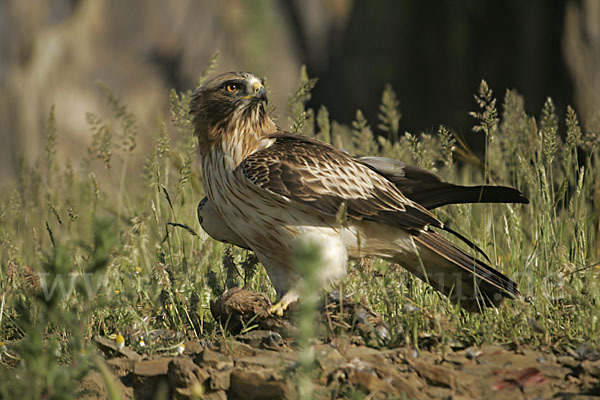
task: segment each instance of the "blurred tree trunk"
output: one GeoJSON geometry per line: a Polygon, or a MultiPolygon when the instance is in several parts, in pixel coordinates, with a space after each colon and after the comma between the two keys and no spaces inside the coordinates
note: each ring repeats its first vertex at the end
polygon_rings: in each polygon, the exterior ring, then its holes
{"type": "Polygon", "coordinates": [[[471,133],[472,120],[466,115],[474,106],[472,98],[482,77],[488,81],[500,100],[506,89],[515,89],[525,97],[527,111],[535,115],[539,112],[547,96],[553,97],[558,110],[564,110],[572,96],[572,83],[560,49],[566,0],[547,1],[543,0],[517,0],[487,1],[473,0],[323,1],[283,0],[303,61],[307,64],[309,75],[320,78],[309,105],[315,107],[325,103],[332,119],[346,123],[351,121],[359,107],[370,122],[375,122],[383,88],[388,81],[397,92],[403,117],[400,122],[400,131],[418,132],[432,130],[441,123],[464,134],[475,148],[484,146],[481,135],[471,133]],[[339,3],[346,5],[337,16],[330,11],[331,5],[339,3]]]}
{"type": "Polygon", "coordinates": [[[571,1],[567,5],[565,17],[565,26],[563,42],[563,50],[575,87],[575,104],[583,121],[590,130],[600,130],[600,2],[596,0],[582,0],[581,2],[571,1]]]}

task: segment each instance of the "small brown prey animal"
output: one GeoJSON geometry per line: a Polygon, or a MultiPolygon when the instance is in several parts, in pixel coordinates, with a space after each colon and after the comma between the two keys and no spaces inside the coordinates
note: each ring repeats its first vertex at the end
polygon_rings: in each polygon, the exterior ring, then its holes
{"type": "Polygon", "coordinates": [[[326,289],[344,277],[348,259],[374,256],[399,264],[463,307],[474,311],[486,306],[498,306],[504,298],[515,298],[520,295],[515,283],[503,274],[454,245],[432,229],[444,229],[455,234],[473,247],[472,243],[445,226],[428,210],[445,204],[476,202],[529,202],[517,189],[499,186],[460,186],[447,183],[428,171],[393,160],[375,157],[358,158],[319,140],[292,134],[279,129],[266,113],[267,93],[260,79],[246,72],[230,72],[215,77],[196,90],[191,101],[191,114],[201,156],[206,199],[199,204],[198,213],[202,226],[216,239],[251,249],[265,267],[280,300],[271,310],[279,315],[298,298],[297,286],[301,278],[292,261],[294,250],[304,243],[313,242],[319,244],[322,266],[318,272],[319,289],[326,289]]]}

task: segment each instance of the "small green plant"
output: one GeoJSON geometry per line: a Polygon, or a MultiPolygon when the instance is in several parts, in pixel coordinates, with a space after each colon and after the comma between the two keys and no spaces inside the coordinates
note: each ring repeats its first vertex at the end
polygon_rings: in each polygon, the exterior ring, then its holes
{"type": "Polygon", "coordinates": [[[61,243],[57,242],[43,264],[40,273],[31,276],[32,285],[29,291],[34,301],[30,302],[17,298],[11,305],[16,311],[15,323],[23,333],[23,340],[16,342],[12,348],[21,362],[14,368],[7,371],[3,369],[3,381],[12,383],[0,386],[0,391],[4,398],[75,398],[78,387],[72,383],[80,381],[91,368],[92,347],[86,342],[87,326],[95,309],[102,304],[96,300],[115,240],[110,221],[96,221],[93,225],[93,240],[90,245],[80,244],[87,254],[86,262],[79,266],[73,264],[69,249],[61,243]]]}
{"type": "Polygon", "coordinates": [[[299,399],[313,399],[313,394],[312,380],[314,379],[314,371],[316,370],[314,349],[312,347],[312,343],[316,335],[315,329],[317,317],[317,308],[319,300],[318,283],[318,271],[322,264],[320,257],[320,248],[317,244],[309,243],[298,248],[294,257],[293,264],[301,276],[300,285],[298,289],[300,297],[300,308],[297,319],[298,329],[298,333],[297,342],[300,349],[299,358],[300,368],[298,376],[298,389],[299,399]]]}
{"type": "Polygon", "coordinates": [[[299,86],[288,102],[291,123],[290,132],[298,134],[304,134],[310,136],[314,136],[314,113],[312,109],[306,109],[306,104],[310,99],[311,95],[310,93],[318,81],[316,78],[309,78],[307,73],[306,66],[302,66],[300,73],[299,86]]]}
{"type": "Polygon", "coordinates": [[[391,85],[387,84],[384,89],[379,110],[378,118],[380,121],[378,128],[383,132],[387,133],[387,140],[394,144],[398,139],[399,123],[401,116],[399,109],[399,102],[395,93],[391,85]]]}
{"type": "Polygon", "coordinates": [[[352,140],[353,146],[358,155],[364,156],[377,153],[377,146],[371,129],[361,110],[357,110],[355,119],[352,123],[352,140]]]}

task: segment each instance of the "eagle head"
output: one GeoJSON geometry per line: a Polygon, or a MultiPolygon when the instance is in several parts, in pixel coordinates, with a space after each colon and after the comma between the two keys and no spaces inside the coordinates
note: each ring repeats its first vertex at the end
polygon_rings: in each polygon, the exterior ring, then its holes
{"type": "Polygon", "coordinates": [[[207,154],[217,145],[223,145],[229,141],[246,141],[254,136],[259,139],[262,133],[272,133],[275,129],[275,125],[267,115],[266,106],[268,101],[267,93],[262,80],[249,73],[243,72],[229,72],[217,76],[209,80],[196,90],[191,99],[190,110],[196,135],[199,141],[200,154],[207,154]]]}

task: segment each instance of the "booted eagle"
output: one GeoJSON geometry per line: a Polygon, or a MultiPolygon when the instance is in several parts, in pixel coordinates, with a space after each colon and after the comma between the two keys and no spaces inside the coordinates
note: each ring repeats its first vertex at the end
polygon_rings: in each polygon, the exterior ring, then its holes
{"type": "Polygon", "coordinates": [[[230,72],[215,77],[196,90],[192,98],[191,113],[201,155],[206,198],[200,204],[198,210],[202,225],[217,239],[251,249],[265,267],[280,300],[271,311],[280,315],[291,304],[298,300],[297,284],[301,278],[292,261],[293,252],[301,244],[311,242],[319,244],[322,263],[318,276],[321,288],[327,288],[344,277],[348,259],[374,256],[399,264],[465,308],[475,310],[485,306],[498,306],[504,298],[519,297],[516,283],[490,266],[457,247],[431,228],[445,229],[457,235],[474,248],[472,243],[445,226],[428,210],[446,204],[466,202],[529,202],[515,189],[498,186],[481,186],[467,187],[449,184],[430,172],[389,159],[374,157],[357,158],[322,141],[291,134],[278,128],[266,113],[267,93],[260,79],[246,72],[230,72]]]}

